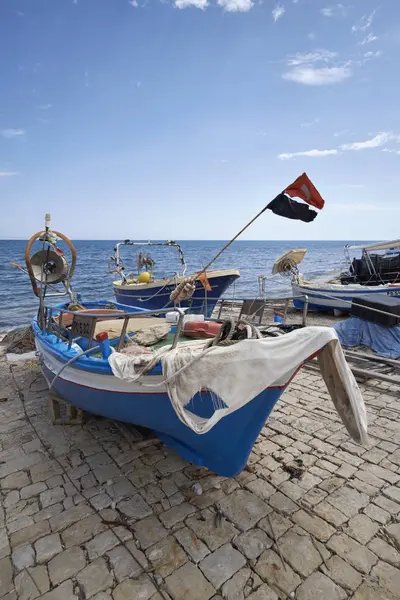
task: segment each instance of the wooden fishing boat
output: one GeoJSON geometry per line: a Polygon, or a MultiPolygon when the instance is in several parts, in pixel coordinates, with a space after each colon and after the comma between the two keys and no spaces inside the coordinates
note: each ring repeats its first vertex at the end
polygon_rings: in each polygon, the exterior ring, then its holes
{"type": "Polygon", "coordinates": [[[282,336],[263,339],[259,330],[245,323],[233,327],[231,322],[223,323],[214,339],[193,340],[185,337],[184,321],[186,317],[181,308],[175,306],[176,323],[171,322],[164,316],[169,309],[151,311],[104,301],[90,302],[78,301],[71,287],[71,270],[57,244],[57,237],[62,237],[70,249],[75,264],[75,249],[68,238],[50,230],[48,224],[45,230],[32,237],[26,250],[27,268],[34,291],[40,301],[38,313],[32,322],[36,345],[49,389],[71,404],[91,413],[151,428],[164,443],[173,448],[185,459],[225,476],[234,476],[243,469],[253,446],[271,411],[294,376],[308,359],[318,356],[325,379],[335,405],[351,436],[358,442],[366,442],[366,412],[359,389],[345,361],[335,333],[331,328],[302,328],[282,336]],[[44,302],[49,287],[61,283],[70,302],[54,305],[44,302]],[[30,251],[36,239],[40,240],[43,249],[30,258],[30,251]]]}
{"type": "Polygon", "coordinates": [[[225,292],[241,275],[238,269],[210,270],[202,277],[196,278],[194,274],[186,275],[187,267],[183,251],[180,245],[174,241],[158,242],[135,242],[128,239],[115,245],[113,255],[110,260],[108,266],[109,273],[117,273],[121,278],[113,282],[114,293],[117,302],[130,306],[139,306],[151,310],[161,309],[172,305],[170,298],[171,292],[180,284],[189,279],[194,278],[195,291],[191,297],[181,302],[180,306],[188,309],[192,312],[201,313],[210,317],[217,302],[225,292]],[[121,255],[121,247],[132,247],[173,248],[177,250],[181,267],[180,271],[166,277],[159,278],[154,276],[155,261],[148,252],[139,251],[136,257],[137,268],[136,272],[128,273],[121,255]]]}
{"type": "Polygon", "coordinates": [[[344,249],[346,268],[336,276],[328,275],[320,279],[308,281],[298,272],[293,277],[292,286],[295,308],[303,309],[304,303],[302,297],[308,296],[308,310],[336,310],[349,313],[353,301],[356,302],[373,293],[378,301],[380,297],[393,296],[400,296],[400,240],[394,240],[366,245],[346,245],[344,249]],[[354,252],[361,250],[361,258],[351,257],[354,252]],[[378,254],[384,250],[385,254],[378,254]]]}

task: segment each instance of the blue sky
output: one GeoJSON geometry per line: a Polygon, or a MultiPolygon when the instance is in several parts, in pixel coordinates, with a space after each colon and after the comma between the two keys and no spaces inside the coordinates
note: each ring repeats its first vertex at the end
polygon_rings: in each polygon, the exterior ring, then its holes
{"type": "Polygon", "coordinates": [[[44,212],[51,211],[54,227],[73,238],[116,239],[130,238],[227,239],[305,170],[326,200],[326,206],[312,224],[290,221],[267,212],[245,234],[244,239],[381,239],[399,237],[400,135],[399,108],[400,0],[353,0],[342,4],[323,0],[18,0],[0,0],[0,166],[1,238],[27,237],[42,226],[44,212]]]}

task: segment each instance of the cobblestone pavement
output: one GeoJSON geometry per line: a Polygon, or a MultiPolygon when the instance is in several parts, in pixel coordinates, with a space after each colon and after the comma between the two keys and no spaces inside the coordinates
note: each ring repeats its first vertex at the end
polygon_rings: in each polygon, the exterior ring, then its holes
{"type": "Polygon", "coordinates": [[[338,418],[319,375],[304,371],[298,375],[279,403],[257,441],[246,468],[237,478],[227,479],[187,463],[155,439],[133,443],[114,422],[89,416],[83,426],[52,426],[48,414],[46,386],[36,363],[6,363],[4,356],[0,360],[0,597],[4,600],[87,600],[221,600],[272,600],[294,598],[301,600],[389,600],[400,599],[400,429],[398,393],[388,386],[363,388],[369,412],[370,448],[364,448],[352,443],[338,418]],[[192,489],[193,483],[201,484],[202,494],[197,496],[192,489]]]}

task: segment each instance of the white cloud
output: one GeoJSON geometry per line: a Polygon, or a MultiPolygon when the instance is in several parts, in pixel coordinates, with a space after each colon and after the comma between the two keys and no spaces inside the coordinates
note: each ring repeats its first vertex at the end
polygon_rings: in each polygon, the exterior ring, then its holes
{"type": "Polygon", "coordinates": [[[338,137],[346,134],[350,130],[346,129],[345,129],[337,131],[333,135],[335,136],[333,137],[338,137]]]}
{"type": "Polygon", "coordinates": [[[370,32],[360,43],[360,45],[364,45],[372,42],[377,40],[379,38],[370,32]]]}
{"type": "Polygon", "coordinates": [[[388,153],[393,153],[399,155],[400,155],[400,150],[391,149],[387,148],[385,148],[381,151],[388,153]]]}
{"type": "Polygon", "coordinates": [[[335,63],[333,59],[337,57],[337,53],[324,49],[318,49],[312,52],[303,54],[299,53],[288,57],[287,62],[288,66],[293,68],[283,74],[284,79],[289,80],[306,85],[326,85],[339,83],[352,76],[351,61],[344,64],[335,63]],[[314,66],[319,63],[324,63],[329,66],[320,67],[314,66]]]}
{"type": "Polygon", "coordinates": [[[10,129],[5,129],[0,132],[3,137],[6,138],[10,139],[16,137],[24,136],[25,134],[25,130],[21,129],[17,129],[9,128],[10,129]]]}
{"type": "Polygon", "coordinates": [[[277,22],[279,18],[281,18],[285,12],[285,9],[283,5],[280,5],[278,3],[272,11],[272,15],[274,22],[277,22]]]}
{"type": "Polygon", "coordinates": [[[309,127],[314,125],[318,123],[319,123],[320,119],[319,118],[315,118],[315,119],[309,122],[305,122],[300,124],[300,127],[304,128],[305,127],[309,127]]]}
{"type": "MultiPolygon", "coordinates": [[[[288,160],[300,156],[318,158],[333,155],[338,155],[342,151],[357,151],[367,149],[379,148],[390,142],[399,143],[400,145],[400,135],[393,132],[380,132],[372,138],[366,141],[343,144],[334,149],[322,150],[315,149],[292,153],[285,153],[278,155],[278,158],[282,160],[288,160]]],[[[394,153],[400,155],[400,151],[392,148],[383,148],[382,151],[390,153],[394,153]]],[[[349,130],[344,130],[333,135],[341,135],[349,130]]],[[[353,184],[355,185],[349,187],[359,188],[363,186],[353,184]]]]}
{"type": "Polygon", "coordinates": [[[288,160],[298,156],[313,157],[323,157],[331,155],[335,155],[339,152],[335,149],[327,150],[323,150],[314,149],[306,151],[291,153],[285,153],[278,155],[278,158],[282,160],[288,160]]]}
{"type": "Polygon", "coordinates": [[[356,151],[380,147],[391,141],[396,141],[394,142],[400,143],[400,136],[391,132],[380,132],[372,138],[368,140],[361,142],[356,142],[348,144],[344,144],[339,147],[343,150],[350,151],[356,151]]]}
{"type": "Polygon", "coordinates": [[[217,4],[221,7],[227,12],[247,12],[254,6],[254,2],[251,0],[217,0],[217,4]]]}
{"type": "Polygon", "coordinates": [[[363,15],[363,16],[359,24],[355,25],[352,26],[352,31],[354,32],[361,31],[365,31],[371,26],[376,13],[375,9],[371,14],[367,15],[363,15]]]}
{"type": "Polygon", "coordinates": [[[340,3],[333,6],[327,7],[320,9],[320,11],[322,15],[328,18],[330,18],[339,15],[345,16],[347,12],[347,7],[340,3]]]}
{"type": "Polygon", "coordinates": [[[306,67],[297,67],[283,74],[284,79],[307,85],[312,85],[316,86],[323,85],[330,85],[339,83],[347,79],[352,76],[352,71],[348,65],[338,67],[326,67],[322,68],[306,67]]]}
{"type": "Polygon", "coordinates": [[[311,32],[311,34],[310,32],[307,36],[309,40],[314,40],[316,38],[315,34],[311,32]]]}
{"type": "Polygon", "coordinates": [[[18,175],[18,173],[17,172],[5,171],[0,171],[0,178],[3,178],[10,177],[18,175]]]}
{"type": "Polygon", "coordinates": [[[287,62],[288,66],[310,65],[310,64],[318,62],[327,62],[336,57],[338,53],[333,52],[323,49],[318,49],[312,52],[303,54],[301,53],[297,53],[293,56],[289,56],[287,62]]]}
{"type": "Polygon", "coordinates": [[[134,8],[137,8],[138,6],[138,2],[135,0],[129,0],[128,3],[129,4],[134,8]]]}
{"type": "Polygon", "coordinates": [[[364,58],[366,59],[375,58],[382,56],[383,52],[382,51],[378,51],[374,52],[369,51],[364,54],[364,58]]]}
{"type": "Polygon", "coordinates": [[[39,105],[37,108],[40,110],[48,110],[52,108],[52,104],[48,103],[49,104],[39,105]]]}

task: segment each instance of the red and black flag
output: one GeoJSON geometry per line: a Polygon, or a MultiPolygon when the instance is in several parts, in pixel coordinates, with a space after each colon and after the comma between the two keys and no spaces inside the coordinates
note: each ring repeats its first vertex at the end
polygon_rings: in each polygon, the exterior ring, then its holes
{"type": "Polygon", "coordinates": [[[268,204],[266,208],[271,210],[274,214],[291,219],[300,220],[306,222],[310,222],[314,220],[318,213],[314,210],[310,209],[308,205],[311,205],[319,209],[323,208],[325,202],[307,175],[304,173],[298,178],[273,200],[268,204]],[[298,197],[305,201],[306,205],[290,198],[298,197]]]}

